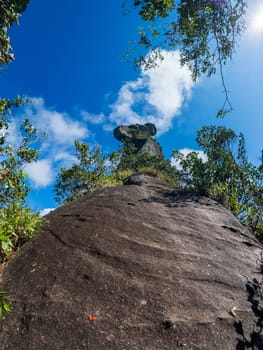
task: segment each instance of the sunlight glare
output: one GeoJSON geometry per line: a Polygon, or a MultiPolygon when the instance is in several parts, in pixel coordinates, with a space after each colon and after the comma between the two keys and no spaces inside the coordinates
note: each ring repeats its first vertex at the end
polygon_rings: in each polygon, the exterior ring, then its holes
{"type": "Polygon", "coordinates": [[[263,34],[263,5],[262,5],[257,8],[256,7],[252,16],[251,15],[250,23],[249,27],[252,33],[253,32],[255,34],[263,34]]]}

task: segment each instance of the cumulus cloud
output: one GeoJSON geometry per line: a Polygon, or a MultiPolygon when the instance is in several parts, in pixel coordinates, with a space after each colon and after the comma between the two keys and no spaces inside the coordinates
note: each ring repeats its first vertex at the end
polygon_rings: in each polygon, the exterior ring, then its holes
{"type": "Polygon", "coordinates": [[[52,211],[56,209],[57,208],[46,208],[42,210],[41,210],[39,214],[40,214],[41,218],[42,217],[46,215],[52,211]]]}
{"type": "Polygon", "coordinates": [[[65,167],[66,168],[71,166],[73,164],[71,163],[76,163],[78,161],[77,157],[68,152],[62,151],[58,151],[54,156],[54,160],[55,162],[59,162],[61,167],[65,167]]]}
{"type": "MultiPolygon", "coordinates": [[[[192,149],[186,148],[182,148],[184,149],[179,149],[179,152],[183,154],[184,158],[185,157],[190,153],[193,152],[197,153],[198,157],[199,158],[200,158],[205,162],[207,161],[207,157],[204,151],[192,149]]],[[[181,170],[182,167],[181,166],[180,161],[175,160],[172,156],[170,160],[171,161],[171,165],[175,167],[179,170],[181,170]]]]}
{"type": "Polygon", "coordinates": [[[53,109],[47,108],[43,98],[31,98],[32,103],[26,110],[27,114],[33,122],[36,127],[40,130],[45,131],[48,139],[52,139],[58,144],[69,144],[74,142],[74,140],[83,138],[89,136],[89,130],[83,125],[78,121],[71,118],[67,113],[59,112],[53,109]]]}
{"type": "Polygon", "coordinates": [[[105,115],[102,113],[97,114],[89,113],[89,112],[85,110],[81,110],[80,113],[83,119],[84,120],[92,124],[101,124],[103,123],[105,119],[105,115]]]}
{"type": "MultiPolygon", "coordinates": [[[[180,66],[180,57],[179,52],[174,52],[162,51],[164,60],[160,62],[157,68],[148,71],[142,70],[137,80],[127,82],[123,84],[118,92],[115,102],[109,106],[110,112],[106,117],[103,113],[93,114],[85,110],[80,110],[78,121],[67,113],[48,107],[42,97],[30,98],[33,103],[26,108],[22,117],[27,117],[39,131],[47,134],[40,144],[40,160],[36,163],[28,165],[25,170],[29,177],[29,179],[35,187],[45,187],[50,185],[54,181],[57,171],[62,167],[70,167],[72,163],[77,161],[74,155],[74,141],[77,139],[83,141],[92,135],[86,124],[102,124],[105,130],[112,130],[116,125],[151,122],[156,125],[159,135],[169,130],[172,126],[172,122],[175,117],[179,115],[184,103],[191,97],[191,93],[194,83],[191,77],[191,73],[188,68],[180,66]]],[[[13,141],[20,139],[15,124],[13,126],[14,134],[13,141]]],[[[15,117],[16,123],[19,118],[15,117]]]]}
{"type": "Polygon", "coordinates": [[[19,123],[21,123],[21,119],[28,118],[31,122],[38,130],[40,134],[42,133],[46,134],[39,144],[40,146],[39,159],[36,163],[28,164],[24,169],[28,176],[33,187],[38,188],[44,188],[52,184],[55,179],[56,174],[61,167],[70,167],[72,163],[77,161],[74,148],[74,142],[76,139],[83,140],[90,136],[90,132],[86,125],[85,121],[81,120],[77,120],[69,115],[68,113],[58,111],[53,108],[47,107],[43,98],[28,97],[33,102],[25,108],[22,115],[15,116],[14,121],[11,126],[10,140],[12,144],[19,143],[21,136],[19,133],[19,123]]]}
{"type": "Polygon", "coordinates": [[[184,102],[191,98],[191,93],[194,83],[192,79],[190,70],[186,67],[181,67],[180,62],[180,56],[178,51],[162,51],[164,60],[160,62],[157,68],[146,71],[142,70],[139,78],[135,81],[126,82],[120,89],[116,100],[111,106],[111,112],[109,116],[110,125],[106,123],[105,129],[121,124],[143,123],[150,122],[155,124],[160,134],[165,132],[171,128],[173,118],[179,115],[184,102]]]}
{"type": "Polygon", "coordinates": [[[48,159],[43,159],[33,163],[27,164],[24,169],[27,174],[32,182],[34,187],[38,188],[41,187],[45,187],[49,185],[53,182],[54,178],[54,173],[52,169],[52,164],[50,160],[48,159]]]}

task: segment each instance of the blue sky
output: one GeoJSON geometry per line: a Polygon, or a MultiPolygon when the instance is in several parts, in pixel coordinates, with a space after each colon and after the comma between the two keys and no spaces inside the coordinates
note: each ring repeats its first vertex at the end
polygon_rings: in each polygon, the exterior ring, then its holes
{"type": "Polygon", "coordinates": [[[196,133],[203,125],[220,124],[234,129],[237,133],[241,132],[245,135],[249,158],[254,164],[259,162],[260,152],[263,147],[263,86],[262,82],[263,72],[262,58],[263,54],[263,0],[249,0],[247,33],[243,36],[233,60],[225,68],[225,78],[234,111],[222,121],[215,118],[216,113],[224,101],[220,79],[217,75],[208,79],[202,76],[196,84],[192,82],[187,68],[180,68],[178,61],[178,52],[163,52],[166,58],[156,70],[145,72],[133,69],[132,64],[123,58],[128,46],[128,41],[136,38],[137,26],[142,25],[138,16],[134,13],[123,15],[121,8],[122,0],[116,1],[103,0],[99,2],[82,0],[70,1],[47,0],[43,2],[32,0],[21,19],[19,27],[13,27],[10,32],[12,45],[14,49],[16,60],[0,72],[0,96],[11,98],[18,94],[31,97],[35,103],[24,111],[24,116],[29,117],[38,128],[46,132],[47,136],[41,143],[40,161],[27,168],[31,190],[29,201],[32,208],[38,210],[55,207],[53,188],[55,178],[61,166],[69,166],[74,160],[73,140],[78,139],[94,144],[99,144],[105,152],[112,151],[119,146],[112,134],[112,129],[119,124],[129,124],[135,122],[154,122],[159,129],[158,140],[162,145],[165,156],[169,158],[173,149],[198,149],[195,139],[196,133]]]}

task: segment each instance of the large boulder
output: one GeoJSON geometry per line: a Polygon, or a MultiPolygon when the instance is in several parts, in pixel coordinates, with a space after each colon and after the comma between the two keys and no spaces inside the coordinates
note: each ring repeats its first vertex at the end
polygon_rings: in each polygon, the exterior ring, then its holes
{"type": "Polygon", "coordinates": [[[125,186],[100,189],[54,211],[48,215],[42,228],[36,237],[25,245],[4,269],[0,290],[8,291],[14,312],[4,316],[0,323],[0,350],[76,350],[80,349],[153,350],[185,349],[220,350],[249,349],[252,342],[255,349],[262,349],[260,334],[254,322],[259,320],[259,302],[254,301],[260,282],[259,266],[261,246],[230,212],[214,201],[204,197],[195,197],[175,190],[160,180],[140,175],[130,177],[125,186]]]}
{"type": "Polygon", "coordinates": [[[136,153],[140,154],[141,153],[147,153],[153,156],[157,156],[158,157],[163,158],[162,150],[157,142],[152,138],[157,132],[155,125],[151,123],[147,123],[143,125],[142,124],[122,125],[119,126],[114,129],[114,137],[118,140],[124,143],[130,142],[135,148],[136,153]]]}

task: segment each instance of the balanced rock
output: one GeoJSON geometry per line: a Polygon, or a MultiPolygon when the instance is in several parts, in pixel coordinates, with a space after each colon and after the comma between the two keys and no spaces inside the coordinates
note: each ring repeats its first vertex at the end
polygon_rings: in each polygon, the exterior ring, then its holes
{"type": "Polygon", "coordinates": [[[77,350],[82,349],[113,350],[223,350],[246,349],[262,349],[260,334],[255,322],[260,322],[260,301],[256,298],[260,283],[259,267],[261,246],[230,212],[214,201],[204,197],[197,197],[176,191],[163,181],[138,174],[123,186],[99,189],[50,213],[38,235],[23,247],[4,269],[0,289],[9,292],[11,305],[14,311],[10,314],[5,313],[0,323],[0,350],[77,350]]]}
{"type": "Polygon", "coordinates": [[[137,153],[147,153],[151,155],[156,156],[163,158],[162,152],[160,147],[158,143],[152,138],[157,132],[155,125],[151,123],[147,123],[143,125],[139,124],[134,124],[127,126],[121,125],[114,129],[114,135],[116,139],[124,143],[129,142],[133,144],[135,148],[137,153]]]}

